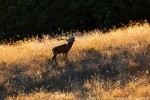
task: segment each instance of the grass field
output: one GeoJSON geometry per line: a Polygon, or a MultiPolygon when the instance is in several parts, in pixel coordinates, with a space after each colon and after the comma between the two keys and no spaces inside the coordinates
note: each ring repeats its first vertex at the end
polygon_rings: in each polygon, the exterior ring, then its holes
{"type": "Polygon", "coordinates": [[[98,99],[133,99],[146,100],[150,99],[150,34],[150,24],[146,22],[141,24],[139,23],[132,23],[128,25],[121,28],[115,29],[115,28],[106,33],[104,33],[99,30],[94,30],[84,34],[80,33],[75,33],[76,40],[68,55],[68,59],[64,59],[62,55],[57,55],[57,64],[52,63],[51,59],[52,55],[52,48],[56,46],[62,44],[67,42],[63,40],[60,41],[56,38],[52,38],[48,36],[43,36],[43,39],[39,41],[37,38],[19,41],[16,43],[4,44],[6,43],[0,44],[0,99],[13,100],[41,100],[62,99],[66,100],[83,99],[93,100],[98,99]]]}

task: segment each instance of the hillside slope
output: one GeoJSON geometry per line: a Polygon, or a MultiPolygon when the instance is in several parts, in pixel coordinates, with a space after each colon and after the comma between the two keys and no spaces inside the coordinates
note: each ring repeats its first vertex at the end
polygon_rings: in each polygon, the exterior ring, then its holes
{"type": "Polygon", "coordinates": [[[84,99],[90,99],[99,98],[103,99],[120,98],[149,98],[150,94],[149,90],[150,88],[149,82],[150,62],[150,27],[149,23],[139,24],[141,23],[135,23],[119,29],[114,29],[104,34],[104,33],[98,30],[91,31],[84,35],[79,36],[80,33],[76,33],[76,40],[68,55],[68,59],[66,61],[61,54],[57,56],[57,64],[52,63],[51,59],[52,55],[51,48],[66,42],[64,41],[59,41],[56,39],[52,39],[48,36],[44,36],[44,38],[40,41],[35,38],[28,40],[20,41],[16,43],[12,44],[1,44],[0,47],[1,52],[0,53],[0,97],[9,99],[7,100],[16,99],[29,99],[31,100],[37,98],[37,99],[44,98],[44,99],[53,98],[75,99],[79,98],[84,99]]]}

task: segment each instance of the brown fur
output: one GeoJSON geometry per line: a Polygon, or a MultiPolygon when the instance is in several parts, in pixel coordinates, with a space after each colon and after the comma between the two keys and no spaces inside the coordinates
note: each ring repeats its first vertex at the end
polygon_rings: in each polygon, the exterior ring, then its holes
{"type": "Polygon", "coordinates": [[[53,54],[52,61],[55,60],[56,62],[56,58],[57,54],[59,54],[63,53],[63,55],[66,55],[66,57],[73,44],[75,40],[74,36],[73,38],[66,40],[69,42],[66,44],[64,44],[53,48],[52,50],[53,54]]]}

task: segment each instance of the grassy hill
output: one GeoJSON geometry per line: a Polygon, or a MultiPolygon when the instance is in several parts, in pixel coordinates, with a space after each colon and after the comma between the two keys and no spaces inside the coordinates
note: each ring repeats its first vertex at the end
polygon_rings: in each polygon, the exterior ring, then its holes
{"type": "Polygon", "coordinates": [[[68,55],[68,59],[66,61],[61,54],[57,56],[57,64],[52,63],[51,59],[52,55],[51,49],[56,46],[64,43],[67,41],[59,41],[56,37],[55,39],[48,36],[46,36],[41,40],[34,38],[28,40],[20,41],[16,43],[4,44],[6,43],[0,45],[0,99],[13,100],[15,99],[20,100],[35,100],[46,99],[44,100],[53,99],[112,99],[119,98],[136,99],[136,98],[145,100],[150,97],[150,56],[150,24],[146,22],[142,24],[136,23],[130,24],[122,28],[116,29],[115,28],[106,33],[104,33],[99,30],[94,30],[90,32],[82,34],[83,33],[75,33],[76,40],[68,55]]]}

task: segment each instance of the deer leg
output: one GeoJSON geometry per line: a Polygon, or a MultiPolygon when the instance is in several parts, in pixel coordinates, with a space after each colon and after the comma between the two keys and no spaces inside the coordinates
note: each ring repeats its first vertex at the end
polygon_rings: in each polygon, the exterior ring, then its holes
{"type": "Polygon", "coordinates": [[[67,51],[66,54],[66,58],[68,54],[68,53],[67,51]]]}
{"type": "Polygon", "coordinates": [[[65,55],[65,53],[63,53],[63,58],[65,55]]]}
{"type": "Polygon", "coordinates": [[[65,57],[67,60],[67,56],[68,52],[65,53],[65,57]]]}
{"type": "Polygon", "coordinates": [[[56,58],[57,54],[54,54],[53,58],[52,56],[52,61],[55,61],[56,63],[56,58]]]}

